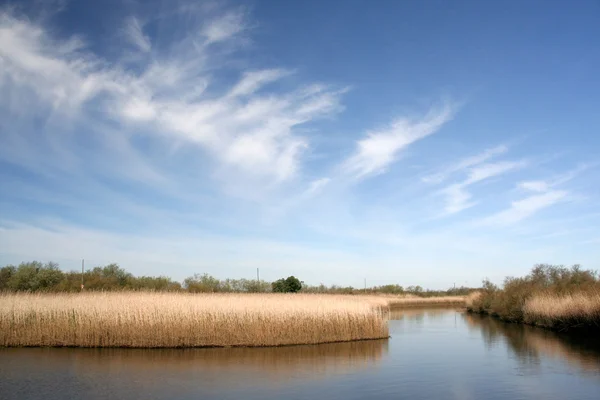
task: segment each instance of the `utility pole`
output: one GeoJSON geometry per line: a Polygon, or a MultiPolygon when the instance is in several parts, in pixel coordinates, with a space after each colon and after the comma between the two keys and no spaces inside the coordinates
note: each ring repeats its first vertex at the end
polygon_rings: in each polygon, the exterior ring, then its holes
{"type": "Polygon", "coordinates": [[[82,259],[82,263],[81,276],[81,291],[83,291],[84,287],[84,259],[82,259]]]}
{"type": "Polygon", "coordinates": [[[364,278],[364,290],[366,294],[367,289],[366,282],[366,278],[364,278]]]}
{"type": "Polygon", "coordinates": [[[260,283],[259,268],[257,268],[257,281],[256,292],[260,293],[262,290],[260,283]]]}

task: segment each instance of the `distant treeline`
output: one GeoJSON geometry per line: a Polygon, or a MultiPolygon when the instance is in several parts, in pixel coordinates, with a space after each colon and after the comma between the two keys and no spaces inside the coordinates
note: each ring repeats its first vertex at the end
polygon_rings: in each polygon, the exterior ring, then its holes
{"type": "MultiPolygon", "coordinates": [[[[135,276],[114,263],[104,266],[100,266],[86,270],[83,274],[84,291],[142,290],[155,291],[185,291],[195,293],[228,293],[235,292],[262,293],[274,291],[272,283],[264,280],[246,279],[230,279],[220,280],[208,274],[196,274],[187,278],[181,283],[165,276],[135,276]]],[[[49,262],[45,263],[34,261],[21,263],[17,266],[10,265],[0,268],[0,291],[17,291],[76,292],[81,291],[82,275],[80,271],[63,272],[57,263],[49,262]]],[[[361,289],[333,285],[329,286],[322,285],[312,286],[302,283],[301,292],[311,293],[357,294],[366,293],[403,294],[414,294],[425,297],[468,294],[475,290],[467,287],[454,288],[444,291],[437,291],[425,290],[419,286],[404,287],[396,284],[385,285],[361,289]]]]}

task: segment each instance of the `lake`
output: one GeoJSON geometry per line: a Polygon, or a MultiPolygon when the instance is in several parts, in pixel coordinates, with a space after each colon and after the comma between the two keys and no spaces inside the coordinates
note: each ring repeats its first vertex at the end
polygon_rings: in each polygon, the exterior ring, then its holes
{"type": "Polygon", "coordinates": [[[409,309],[392,313],[390,323],[390,339],[336,344],[274,348],[185,349],[153,350],[131,349],[64,349],[34,348],[0,349],[0,399],[172,399],[380,399],[401,398],[412,399],[600,399],[600,337],[593,340],[559,334],[532,327],[506,323],[452,309],[409,309]]]}

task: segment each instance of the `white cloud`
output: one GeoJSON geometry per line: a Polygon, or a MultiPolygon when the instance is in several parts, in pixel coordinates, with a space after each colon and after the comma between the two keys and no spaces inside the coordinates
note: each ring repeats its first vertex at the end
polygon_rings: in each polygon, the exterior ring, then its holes
{"type": "Polygon", "coordinates": [[[471,201],[472,196],[466,189],[465,185],[459,184],[455,184],[449,186],[442,190],[442,194],[446,197],[446,202],[444,210],[447,214],[453,214],[474,206],[477,202],[471,201]]]}
{"type": "MultiPolygon", "coordinates": [[[[291,178],[297,173],[303,151],[308,147],[308,139],[297,134],[295,129],[300,125],[341,111],[340,98],[344,91],[321,85],[311,85],[293,90],[262,90],[266,84],[277,81],[290,73],[282,69],[242,71],[240,80],[228,89],[207,91],[220,64],[212,49],[242,33],[247,25],[242,11],[238,10],[206,22],[202,31],[207,40],[198,47],[198,38],[191,35],[174,40],[170,48],[153,51],[153,61],[132,67],[112,64],[86,49],[83,42],[75,38],[64,40],[54,38],[40,26],[28,21],[19,20],[6,13],[0,14],[0,87],[11,92],[10,107],[22,113],[38,112],[45,105],[64,114],[77,115],[86,121],[86,131],[102,122],[92,117],[99,109],[126,130],[132,129],[178,145],[184,143],[201,148],[217,161],[219,176],[242,176],[271,181],[283,181],[291,178]],[[14,93],[33,93],[35,96],[18,96],[14,93]],[[92,112],[86,112],[85,106],[93,103],[92,112]]],[[[127,25],[128,39],[143,51],[148,51],[153,47],[137,19],[130,18],[127,25]]]]}
{"type": "Polygon", "coordinates": [[[247,25],[245,13],[240,9],[234,11],[230,11],[219,17],[206,23],[201,33],[207,38],[207,44],[216,43],[226,41],[238,34],[247,29],[247,25]]]}
{"type": "Polygon", "coordinates": [[[517,187],[528,191],[539,192],[546,192],[557,186],[561,185],[570,181],[574,179],[582,173],[596,165],[594,164],[581,164],[575,168],[562,174],[553,177],[547,180],[524,181],[517,184],[517,187]]]}
{"type": "Polygon", "coordinates": [[[503,161],[505,162],[487,163],[476,165],[469,169],[466,179],[461,182],[450,185],[440,191],[445,197],[446,202],[443,210],[448,214],[453,214],[464,210],[478,204],[472,199],[472,195],[468,192],[468,187],[472,185],[491,178],[496,177],[521,168],[527,165],[527,161],[503,161]]]}
{"type": "Polygon", "coordinates": [[[468,185],[482,181],[523,167],[527,165],[527,161],[515,161],[517,162],[508,161],[506,162],[502,162],[482,164],[469,170],[468,177],[464,183],[464,184],[468,185]]]}
{"type": "Polygon", "coordinates": [[[246,96],[252,94],[264,85],[277,80],[289,74],[287,71],[279,69],[271,69],[267,70],[246,72],[243,77],[233,88],[230,93],[231,96],[246,96]]]}
{"type": "Polygon", "coordinates": [[[367,132],[367,137],[358,141],[355,152],[343,164],[343,170],[355,178],[361,178],[384,173],[389,166],[396,161],[399,153],[409,145],[436,132],[446,123],[451,120],[454,114],[453,107],[447,104],[439,110],[432,110],[424,117],[418,120],[407,118],[398,118],[388,127],[381,130],[367,132]]]}
{"type": "Polygon", "coordinates": [[[319,192],[320,191],[327,185],[328,185],[331,180],[330,178],[324,177],[326,178],[322,178],[314,180],[310,183],[309,187],[306,191],[305,193],[309,195],[312,195],[319,192]]]}
{"type": "Polygon", "coordinates": [[[517,188],[530,192],[536,193],[520,200],[512,202],[509,208],[496,214],[489,216],[478,222],[481,225],[496,225],[501,226],[514,224],[533,215],[539,211],[561,202],[570,201],[576,197],[567,190],[558,190],[555,188],[573,179],[593,165],[591,164],[584,164],[564,173],[547,180],[536,180],[522,181],[517,183],[517,188]]]}
{"type": "Polygon", "coordinates": [[[527,218],[544,209],[560,202],[566,201],[568,198],[568,191],[555,190],[540,194],[533,195],[524,199],[512,202],[510,207],[507,209],[491,216],[485,218],[479,223],[482,225],[497,225],[502,226],[514,224],[526,218],[527,218]]]}
{"type": "Polygon", "coordinates": [[[525,190],[536,192],[544,192],[548,191],[549,187],[550,187],[547,182],[543,181],[523,181],[525,182],[520,182],[518,183],[518,187],[525,190]]]}
{"type": "Polygon", "coordinates": [[[11,100],[10,106],[13,112],[32,111],[32,102],[45,102],[52,108],[66,112],[75,110],[83,103],[104,90],[112,89],[119,84],[110,80],[109,73],[103,67],[102,62],[95,57],[82,51],[84,43],[77,37],[61,41],[53,40],[42,28],[27,21],[21,21],[4,12],[0,14],[0,85],[6,90],[11,89],[12,95],[10,99],[4,97],[4,101],[11,100]],[[19,93],[18,89],[28,88],[35,93],[35,97],[26,91],[19,93]]]}
{"type": "Polygon", "coordinates": [[[139,20],[135,17],[131,17],[127,19],[124,30],[127,39],[136,47],[143,52],[149,52],[152,47],[149,37],[143,33],[143,28],[140,24],[139,20]]]}
{"type": "Polygon", "coordinates": [[[524,190],[532,192],[549,194],[547,193],[562,193],[562,191],[558,191],[553,188],[555,188],[574,179],[579,175],[593,166],[593,164],[582,164],[571,170],[546,180],[541,180],[523,181],[518,183],[517,187],[524,190]]]}
{"type": "Polygon", "coordinates": [[[468,168],[482,163],[496,156],[504,153],[508,151],[508,147],[504,145],[500,145],[490,149],[488,149],[481,153],[464,159],[453,165],[448,167],[441,171],[434,174],[423,177],[421,181],[428,183],[439,184],[445,180],[454,173],[462,171],[468,168]]]}

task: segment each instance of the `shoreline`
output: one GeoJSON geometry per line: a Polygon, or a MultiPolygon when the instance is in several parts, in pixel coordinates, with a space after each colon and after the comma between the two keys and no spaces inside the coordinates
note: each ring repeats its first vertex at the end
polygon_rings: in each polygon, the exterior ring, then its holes
{"type": "Polygon", "coordinates": [[[577,324],[579,325],[556,325],[558,326],[540,324],[533,322],[519,321],[517,320],[504,318],[497,313],[486,311],[484,310],[478,311],[465,307],[466,312],[470,314],[485,316],[492,318],[505,323],[521,325],[538,328],[557,333],[577,335],[583,335],[600,332],[600,326],[577,324]]]}
{"type": "Polygon", "coordinates": [[[274,345],[216,345],[190,346],[160,347],[144,347],[122,346],[86,346],[64,345],[49,345],[45,346],[35,345],[7,346],[0,346],[0,350],[7,349],[20,349],[18,348],[29,349],[35,348],[42,349],[133,349],[141,349],[156,350],[163,349],[167,350],[171,349],[175,350],[192,349],[253,349],[276,348],[284,348],[302,346],[311,346],[331,344],[353,343],[360,342],[369,342],[389,340],[391,335],[378,338],[366,338],[346,340],[311,343],[297,343],[274,345]]]}

